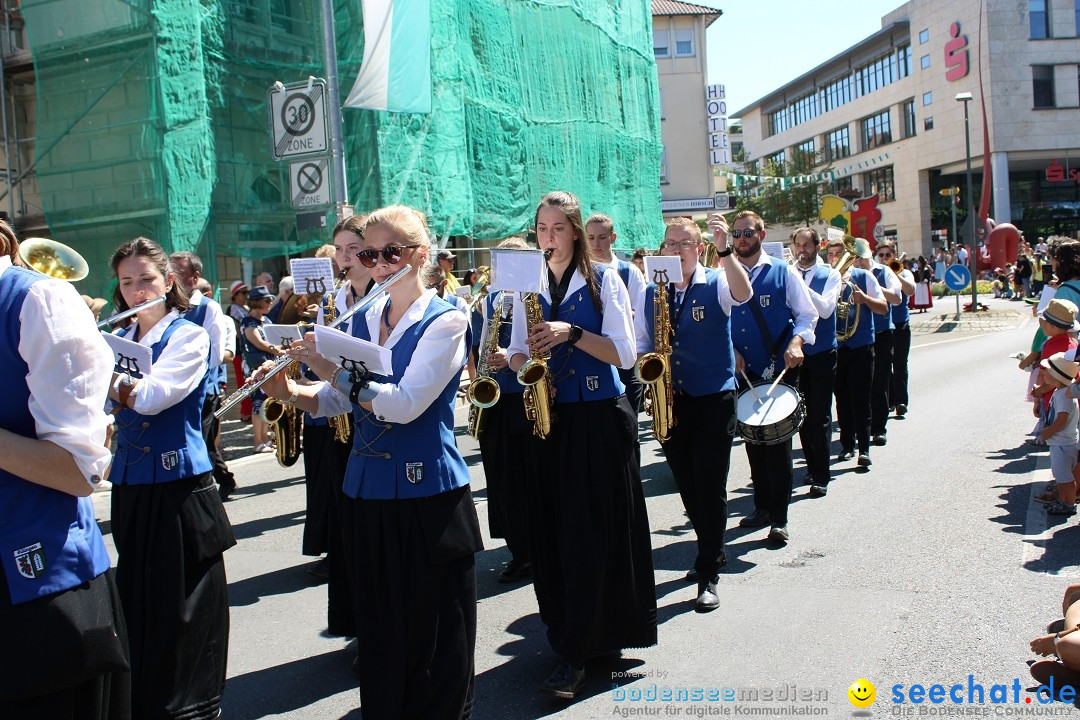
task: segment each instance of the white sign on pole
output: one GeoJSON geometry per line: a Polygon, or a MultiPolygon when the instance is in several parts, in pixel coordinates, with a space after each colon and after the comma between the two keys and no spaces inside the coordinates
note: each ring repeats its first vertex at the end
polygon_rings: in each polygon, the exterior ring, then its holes
{"type": "Polygon", "coordinates": [[[709,210],[714,209],[714,197],[708,197],[706,198],[698,198],[671,200],[661,200],[661,209],[665,212],[703,210],[709,210]]]}
{"type": "Polygon", "coordinates": [[[328,166],[329,162],[326,157],[298,161],[290,163],[290,173],[291,203],[294,208],[313,208],[332,204],[328,166]]]}
{"type": "Polygon", "coordinates": [[[726,92],[724,84],[714,84],[706,86],[706,100],[726,100],[726,92]]]}
{"type": "Polygon", "coordinates": [[[272,86],[268,93],[270,116],[273,133],[273,156],[278,160],[291,157],[327,152],[328,142],[325,81],[313,78],[307,82],[272,86]]]}

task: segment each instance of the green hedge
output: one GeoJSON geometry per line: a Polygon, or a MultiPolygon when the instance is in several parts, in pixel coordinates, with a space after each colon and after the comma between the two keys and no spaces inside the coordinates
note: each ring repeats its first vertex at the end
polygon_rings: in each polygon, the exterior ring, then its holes
{"type": "MultiPolygon", "coordinates": [[[[951,297],[956,294],[947,288],[944,282],[935,282],[931,284],[931,293],[936,299],[945,296],[951,297]]],[[[981,295],[993,295],[993,285],[991,281],[979,281],[977,285],[977,292],[981,295]]],[[[960,294],[965,294],[970,295],[970,283],[960,294]]]]}

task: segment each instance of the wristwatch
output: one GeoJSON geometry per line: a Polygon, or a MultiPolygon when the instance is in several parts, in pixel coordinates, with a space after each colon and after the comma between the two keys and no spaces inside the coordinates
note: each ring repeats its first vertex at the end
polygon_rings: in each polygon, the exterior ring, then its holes
{"type": "Polygon", "coordinates": [[[729,256],[733,253],[733,246],[729,246],[722,251],[718,251],[717,257],[721,258],[729,256]]]}
{"type": "Polygon", "coordinates": [[[568,338],[566,342],[571,346],[576,344],[580,339],[583,333],[583,329],[579,326],[573,324],[570,329],[568,338]]]}

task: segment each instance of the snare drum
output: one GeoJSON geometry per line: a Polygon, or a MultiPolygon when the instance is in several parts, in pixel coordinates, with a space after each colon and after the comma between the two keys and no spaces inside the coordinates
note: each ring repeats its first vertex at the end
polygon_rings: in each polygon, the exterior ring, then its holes
{"type": "Polygon", "coordinates": [[[767,397],[771,382],[761,381],[738,394],[736,411],[738,432],[749,443],[763,445],[779,444],[789,439],[797,433],[805,419],[806,411],[801,397],[795,388],[784,384],[778,384],[767,397]]]}

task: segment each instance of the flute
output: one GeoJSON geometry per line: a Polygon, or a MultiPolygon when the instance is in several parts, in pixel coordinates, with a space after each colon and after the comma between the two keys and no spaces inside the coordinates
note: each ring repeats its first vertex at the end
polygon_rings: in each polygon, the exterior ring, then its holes
{"type": "MultiPolygon", "coordinates": [[[[287,356],[281,356],[263,377],[256,381],[250,381],[227,398],[219,409],[214,413],[215,418],[219,419],[230,410],[256,391],[272,377],[282,371],[293,361],[287,356]]],[[[373,287],[369,293],[341,315],[327,327],[336,328],[357,313],[365,310],[387,292],[389,287],[406,275],[413,267],[406,263],[400,270],[380,284],[373,287]]]]}
{"type": "Polygon", "coordinates": [[[98,322],[97,327],[99,330],[111,326],[144,310],[153,307],[166,301],[166,296],[163,295],[148,301],[144,302],[112,316],[102,321],[98,322]]]}

